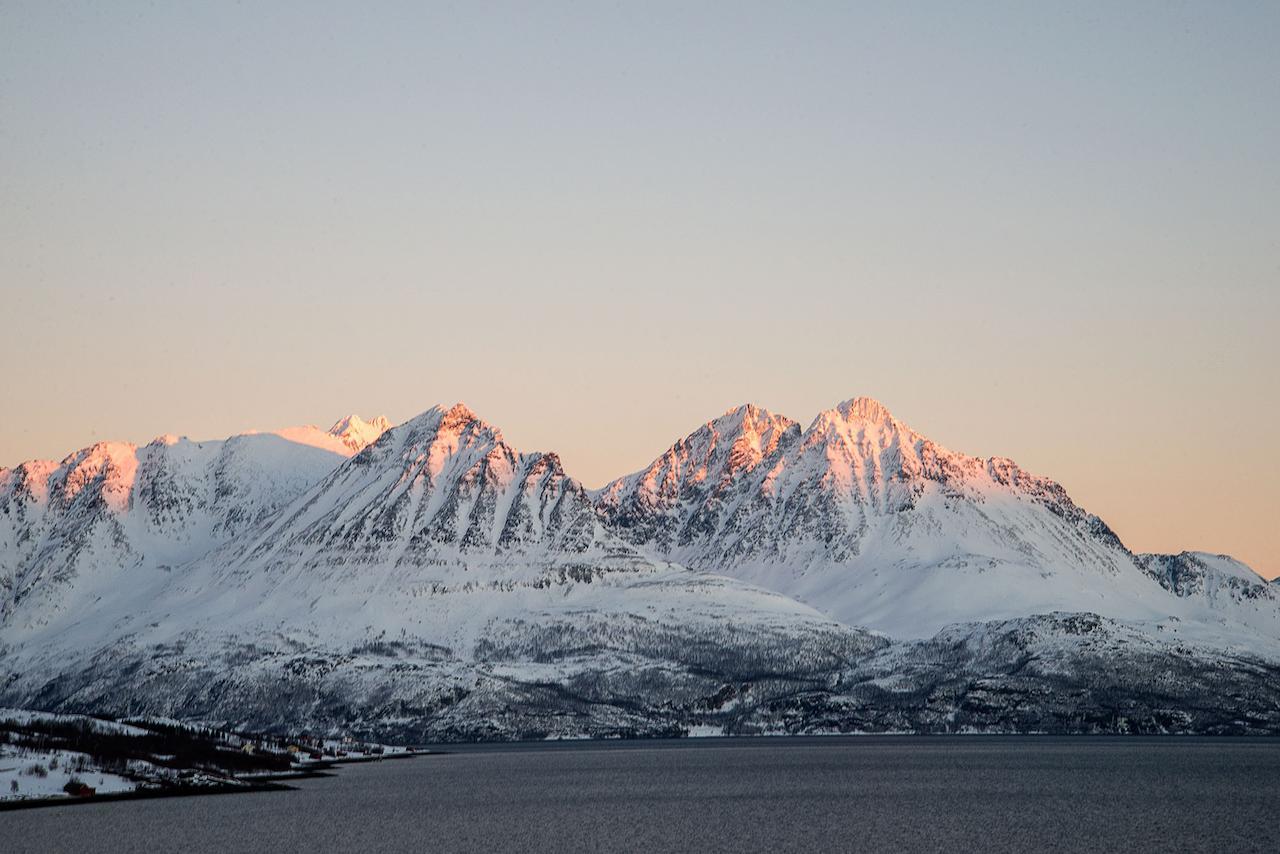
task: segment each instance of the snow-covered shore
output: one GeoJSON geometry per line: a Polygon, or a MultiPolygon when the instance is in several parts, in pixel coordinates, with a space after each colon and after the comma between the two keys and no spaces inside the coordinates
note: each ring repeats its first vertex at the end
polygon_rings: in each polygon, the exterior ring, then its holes
{"type": "Polygon", "coordinates": [[[273,781],[306,774],[330,765],[415,754],[411,748],[386,746],[345,739],[266,737],[210,729],[169,720],[143,719],[121,722],[82,715],[55,714],[29,710],[0,708],[0,809],[110,796],[181,794],[259,788],[273,781]]]}

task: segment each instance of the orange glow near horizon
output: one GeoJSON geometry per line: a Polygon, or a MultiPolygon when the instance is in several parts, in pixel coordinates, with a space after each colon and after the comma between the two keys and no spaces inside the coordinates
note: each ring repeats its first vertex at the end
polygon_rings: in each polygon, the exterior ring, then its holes
{"type": "MultiPolygon", "coordinates": [[[[1108,476],[1116,474],[1104,465],[1099,468],[1083,467],[1084,477],[1074,484],[1053,471],[1035,467],[1017,456],[1003,452],[974,454],[924,430],[919,430],[922,434],[950,450],[981,457],[1009,456],[1029,471],[1063,482],[1073,499],[1090,511],[1102,517],[1132,550],[1147,552],[1174,552],[1189,550],[1228,554],[1249,564],[1266,578],[1280,577],[1280,565],[1252,553],[1249,543],[1266,541],[1266,529],[1259,526],[1259,538],[1241,537],[1246,548],[1208,546],[1195,540],[1204,534],[1176,520],[1169,520],[1164,524],[1151,524],[1151,518],[1140,513],[1125,513],[1123,507],[1100,507],[1106,498],[1085,494],[1100,484],[1115,483],[1108,476]]],[[[626,437],[638,446],[647,444],[652,451],[651,457],[641,458],[635,455],[642,452],[637,448],[627,466],[598,470],[593,477],[585,477],[573,467],[572,462],[591,457],[582,450],[548,444],[524,444],[514,438],[511,431],[503,429],[504,425],[489,418],[481,410],[477,416],[500,429],[517,450],[555,450],[565,461],[567,472],[594,489],[614,479],[645,467],[671,444],[720,412],[713,413],[685,426],[680,433],[664,440],[655,436],[642,438],[639,433],[626,437]]],[[[350,456],[352,449],[314,425],[262,431],[272,432],[291,441],[332,451],[337,455],[350,456]]],[[[232,430],[221,436],[213,431],[193,431],[190,437],[196,440],[213,439],[245,432],[259,432],[255,430],[232,430]]],[[[1208,529],[1214,521],[1212,514],[1205,518],[1195,511],[1202,509],[1199,505],[1187,504],[1184,508],[1201,521],[1200,529],[1208,529]]],[[[546,424],[517,423],[517,434],[546,432],[546,424]]],[[[602,423],[594,432],[587,422],[581,425],[586,434],[598,437],[604,432],[618,439],[617,429],[608,430],[602,423]]],[[[1205,499],[1219,498],[1230,486],[1226,484],[1212,485],[1205,499]]],[[[47,460],[58,461],[77,448],[69,448],[65,451],[44,455],[39,464],[47,460]]],[[[1113,448],[1098,452],[1096,459],[1103,462],[1116,456],[1113,448]]],[[[1177,480],[1174,476],[1143,487],[1151,489],[1177,480]]],[[[1073,458],[1058,447],[1058,455],[1066,464],[1073,458]]],[[[810,424],[809,420],[797,420],[802,429],[810,424]]],[[[390,420],[394,425],[411,416],[390,420]]],[[[1157,447],[1147,446],[1149,451],[1160,453],[1157,447]]],[[[1082,448],[1084,455],[1092,460],[1087,448],[1082,448]]],[[[788,417],[786,413],[776,411],[772,414],[788,417]]],[[[149,440],[142,439],[132,444],[142,444],[149,440]]],[[[32,459],[42,457],[38,453],[32,459]]],[[[907,426],[916,428],[908,421],[907,426]]]]}
{"type": "Polygon", "coordinates": [[[1276,109],[1280,4],[1099,6],[1087,15],[1065,4],[1008,4],[997,13],[948,4],[760,4],[729,16],[713,4],[459,4],[406,4],[394,11],[279,1],[268,10],[219,3],[138,5],[122,16],[115,4],[0,4],[0,402],[0,465],[61,456],[103,438],[145,442],[163,432],[207,438],[332,420],[352,411],[404,420],[435,404],[464,400],[522,450],[558,450],[568,471],[591,487],[646,465],[675,440],[726,409],[750,401],[802,422],[849,397],[872,395],[920,433],[959,453],[1008,457],[1058,482],[1138,551],[1231,553],[1269,576],[1280,575],[1280,110],[1276,109]]]}

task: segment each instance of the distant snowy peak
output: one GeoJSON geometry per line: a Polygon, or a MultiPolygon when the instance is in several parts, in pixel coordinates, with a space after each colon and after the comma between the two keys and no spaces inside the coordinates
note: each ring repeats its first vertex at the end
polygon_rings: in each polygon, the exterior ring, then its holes
{"type": "Polygon", "coordinates": [[[392,426],[385,416],[377,416],[367,422],[354,413],[337,421],[328,431],[329,435],[336,437],[354,454],[376,441],[380,436],[392,426]]]}
{"type": "Polygon", "coordinates": [[[340,419],[326,431],[314,425],[285,428],[272,432],[291,441],[322,449],[348,457],[353,456],[378,439],[391,425],[385,417],[379,416],[370,421],[366,421],[353,414],[340,419]]]}

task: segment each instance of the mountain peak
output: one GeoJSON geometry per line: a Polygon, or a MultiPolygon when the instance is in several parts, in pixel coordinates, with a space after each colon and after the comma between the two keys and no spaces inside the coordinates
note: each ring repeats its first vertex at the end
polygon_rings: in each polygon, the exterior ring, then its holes
{"type": "Polygon", "coordinates": [[[481,419],[472,409],[462,402],[458,402],[449,407],[438,406],[430,410],[436,418],[435,430],[436,434],[455,434],[460,435],[470,427],[477,433],[485,433],[492,434],[493,439],[498,442],[502,441],[501,430],[481,419]]]}
{"type": "Polygon", "coordinates": [[[442,414],[442,422],[463,423],[480,420],[472,409],[462,402],[457,402],[442,414]]]}
{"type": "Polygon", "coordinates": [[[720,416],[706,423],[701,429],[709,429],[718,435],[731,434],[735,436],[741,434],[762,434],[774,429],[785,429],[794,423],[789,419],[754,404],[746,403],[730,409],[720,416]]]}
{"type": "Polygon", "coordinates": [[[882,424],[892,423],[896,420],[887,408],[879,401],[873,398],[863,396],[853,398],[840,403],[835,409],[847,420],[856,420],[882,424]]]}
{"type": "Polygon", "coordinates": [[[912,441],[924,438],[895,418],[883,404],[871,397],[855,397],[839,404],[835,407],[819,413],[805,433],[806,440],[811,443],[822,443],[841,436],[846,440],[861,436],[874,434],[884,437],[900,435],[908,441],[912,441]]]}
{"type": "Polygon", "coordinates": [[[333,435],[340,436],[352,431],[364,430],[369,428],[385,430],[391,425],[385,416],[377,416],[367,421],[357,414],[352,413],[340,419],[332,425],[328,432],[333,435]]]}
{"type": "Polygon", "coordinates": [[[413,444],[422,443],[433,444],[444,440],[446,446],[455,446],[459,443],[487,443],[490,447],[505,446],[505,441],[499,428],[485,421],[466,405],[460,402],[449,406],[438,404],[394,428],[395,433],[401,437],[397,442],[413,444]]]}
{"type": "Polygon", "coordinates": [[[376,416],[367,422],[356,414],[350,414],[334,423],[327,432],[338,439],[353,452],[358,452],[378,439],[391,425],[387,418],[383,416],[376,416]]]}
{"type": "Polygon", "coordinates": [[[730,417],[739,418],[747,418],[754,417],[761,413],[768,414],[766,410],[752,403],[744,403],[740,405],[726,410],[718,420],[730,417]]]}

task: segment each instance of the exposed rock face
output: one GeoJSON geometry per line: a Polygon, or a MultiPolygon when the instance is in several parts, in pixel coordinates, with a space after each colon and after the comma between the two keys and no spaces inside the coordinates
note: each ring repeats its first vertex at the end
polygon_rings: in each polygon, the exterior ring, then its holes
{"type": "Polygon", "coordinates": [[[1280,594],[1248,566],[1228,556],[1185,551],[1175,555],[1155,554],[1136,554],[1138,565],[1166,589],[1180,597],[1189,598],[1201,598],[1239,603],[1257,600],[1272,602],[1280,601],[1280,594]]]}

